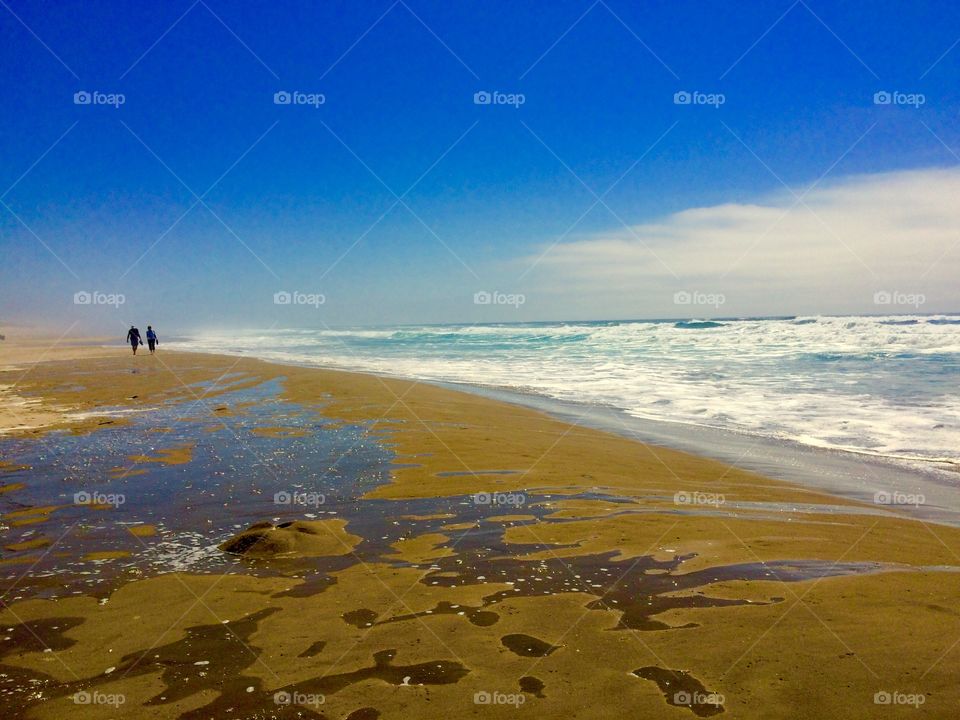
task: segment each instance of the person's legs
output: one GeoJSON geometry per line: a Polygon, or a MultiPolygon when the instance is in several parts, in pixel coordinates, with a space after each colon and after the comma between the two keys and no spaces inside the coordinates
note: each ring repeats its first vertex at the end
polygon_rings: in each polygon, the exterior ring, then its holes
{"type": "Polygon", "coordinates": [[[134,355],[136,355],[137,351],[137,344],[136,342],[132,342],[131,344],[132,346],[132,350],[134,355]]]}
{"type": "Polygon", "coordinates": [[[155,348],[156,344],[155,340],[149,339],[148,340],[148,345],[150,353],[153,354],[155,353],[155,348]]]}

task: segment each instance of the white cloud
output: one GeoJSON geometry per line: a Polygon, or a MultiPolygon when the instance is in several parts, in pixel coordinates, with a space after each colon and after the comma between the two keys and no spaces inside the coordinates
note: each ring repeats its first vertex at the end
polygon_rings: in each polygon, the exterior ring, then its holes
{"type": "MultiPolygon", "coordinates": [[[[681,289],[724,293],[728,302],[719,314],[886,312],[873,304],[873,293],[882,290],[923,293],[927,301],[923,311],[960,310],[960,169],[924,169],[871,175],[852,176],[805,190],[783,191],[752,204],[728,204],[685,210],[654,222],[558,244],[546,252],[529,278],[543,294],[559,297],[572,290],[579,299],[577,306],[592,315],[676,315],[671,293],[681,289]]],[[[529,267],[546,248],[517,262],[519,268],[529,267]]]]}

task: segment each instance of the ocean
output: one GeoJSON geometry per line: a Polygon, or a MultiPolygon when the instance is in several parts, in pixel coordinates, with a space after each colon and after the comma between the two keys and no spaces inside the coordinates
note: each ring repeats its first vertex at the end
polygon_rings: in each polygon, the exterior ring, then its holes
{"type": "Polygon", "coordinates": [[[714,428],[817,447],[951,466],[960,464],[960,316],[846,316],[715,320],[574,322],[452,325],[412,325],[356,328],[251,330],[180,337],[169,346],[186,350],[233,353],[267,359],[509,390],[563,401],[618,409],[635,418],[714,428]]]}

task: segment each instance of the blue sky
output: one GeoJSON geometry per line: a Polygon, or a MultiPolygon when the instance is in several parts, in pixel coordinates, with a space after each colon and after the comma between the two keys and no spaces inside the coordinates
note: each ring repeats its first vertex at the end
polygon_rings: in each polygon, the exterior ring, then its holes
{"type": "Polygon", "coordinates": [[[699,2],[289,2],[4,2],[0,10],[0,74],[4,111],[0,117],[0,323],[26,323],[75,332],[113,331],[132,321],[182,331],[206,327],[279,326],[747,314],[885,312],[873,299],[878,291],[924,295],[923,312],[958,311],[954,172],[960,151],[960,7],[953,3],[699,2]],[[723,295],[725,307],[677,308],[676,292],[723,295]],[[275,305],[276,291],[322,294],[321,306],[275,305]],[[324,95],[319,106],[274,104],[278,91],[324,95]],[[122,94],[123,105],[74,104],[79,91],[122,94]],[[74,304],[78,291],[123,295],[122,305],[74,304]],[[475,92],[523,94],[523,105],[474,103],[475,92]],[[523,295],[523,303],[475,305],[475,292],[523,295]],[[722,104],[675,104],[675,92],[722,96],[722,104]],[[890,105],[874,103],[879,91],[901,92],[890,105]],[[710,220],[710,232],[689,221],[693,211],[710,220]]]}

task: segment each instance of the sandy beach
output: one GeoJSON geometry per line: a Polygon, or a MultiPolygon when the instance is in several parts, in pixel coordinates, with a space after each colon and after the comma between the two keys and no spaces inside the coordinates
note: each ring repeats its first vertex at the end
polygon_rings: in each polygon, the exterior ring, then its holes
{"type": "Polygon", "coordinates": [[[960,702],[955,676],[960,648],[960,530],[767,478],[722,463],[563,422],[537,411],[423,383],[214,355],[171,352],[133,357],[121,347],[8,340],[0,345],[0,525],[3,541],[0,622],[0,708],[10,718],[423,718],[528,716],[542,718],[674,717],[799,718],[952,716],[960,702]]]}
{"type": "Polygon", "coordinates": [[[0,720],[602,720],[727,718],[761,720],[960,717],[960,97],[960,3],[444,2],[439,0],[149,3],[15,1],[2,4],[0,173],[0,720]]]}

